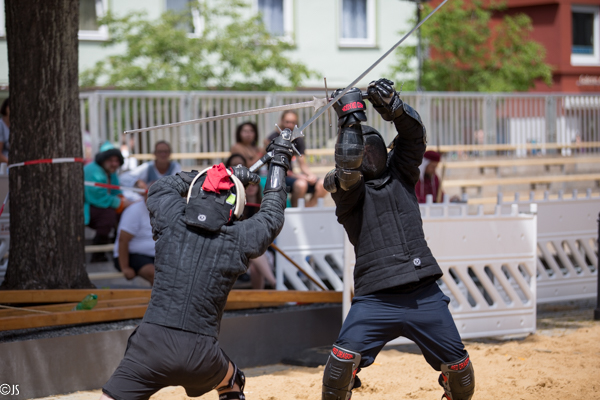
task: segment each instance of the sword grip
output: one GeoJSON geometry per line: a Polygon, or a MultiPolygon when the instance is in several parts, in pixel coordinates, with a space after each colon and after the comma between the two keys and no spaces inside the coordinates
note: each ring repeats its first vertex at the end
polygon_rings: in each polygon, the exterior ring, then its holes
{"type": "Polygon", "coordinates": [[[262,157],[254,164],[249,168],[250,172],[254,173],[260,169],[261,167],[272,159],[274,155],[272,151],[267,153],[262,157]]]}

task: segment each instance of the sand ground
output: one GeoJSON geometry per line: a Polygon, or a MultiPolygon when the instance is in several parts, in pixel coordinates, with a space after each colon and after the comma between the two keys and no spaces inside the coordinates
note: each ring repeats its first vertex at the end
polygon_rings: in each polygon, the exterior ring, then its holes
{"type": "MultiPolygon", "coordinates": [[[[510,399],[519,400],[595,400],[600,398],[600,321],[593,321],[593,308],[573,309],[557,307],[538,314],[537,333],[524,338],[511,340],[489,339],[466,340],[465,344],[474,364],[476,377],[476,391],[473,399],[482,400],[510,399]]],[[[438,373],[429,367],[415,346],[408,345],[389,348],[381,352],[374,364],[359,373],[364,386],[354,391],[353,400],[410,399],[419,400],[441,399],[442,390],[437,383],[438,373]]],[[[250,400],[320,400],[323,366],[317,368],[295,367],[280,364],[244,370],[247,376],[246,396],[250,400]]],[[[181,387],[168,387],[153,395],[152,400],[189,400],[181,387]]],[[[97,400],[101,390],[96,390],[46,398],[42,400],[97,400]]],[[[218,395],[214,392],[198,398],[204,400],[216,400],[218,395]]]]}

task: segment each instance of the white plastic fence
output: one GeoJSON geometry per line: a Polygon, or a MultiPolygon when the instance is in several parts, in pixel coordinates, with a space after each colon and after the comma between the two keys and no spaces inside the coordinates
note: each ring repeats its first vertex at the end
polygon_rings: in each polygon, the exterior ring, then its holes
{"type": "Polygon", "coordinates": [[[538,225],[537,246],[537,303],[545,303],[559,301],[592,298],[597,297],[598,263],[597,249],[598,221],[600,210],[600,195],[592,196],[591,190],[588,190],[585,197],[578,198],[577,190],[573,192],[571,196],[565,197],[561,191],[557,199],[551,199],[547,192],[543,200],[534,200],[532,193],[529,199],[521,200],[517,195],[515,199],[505,204],[499,195],[499,203],[505,207],[515,204],[522,210],[526,209],[533,203],[537,204],[538,225]]]}
{"type": "MultiPolygon", "coordinates": [[[[439,283],[442,289],[451,299],[450,308],[462,338],[523,334],[535,331],[536,297],[535,264],[536,260],[536,218],[534,214],[518,213],[517,205],[507,210],[498,206],[496,215],[483,215],[481,207],[476,215],[470,215],[466,205],[430,204],[421,207],[426,238],[444,273],[444,277],[439,283]]],[[[277,242],[278,246],[313,276],[336,290],[344,290],[344,317],[350,305],[353,283],[351,278],[354,260],[353,253],[342,226],[336,222],[334,207],[299,208],[286,210],[286,222],[277,242]],[[342,285],[341,277],[345,278],[342,285]]],[[[277,269],[278,289],[286,289],[287,285],[296,290],[318,289],[279,254],[276,259],[277,269]]]]}

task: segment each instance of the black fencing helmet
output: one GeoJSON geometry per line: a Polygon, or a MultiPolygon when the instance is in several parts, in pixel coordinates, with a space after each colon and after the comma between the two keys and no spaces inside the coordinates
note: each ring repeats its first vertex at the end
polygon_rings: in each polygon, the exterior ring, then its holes
{"type": "Polygon", "coordinates": [[[230,190],[224,190],[218,193],[203,190],[202,187],[208,172],[212,167],[204,170],[196,176],[190,185],[187,196],[184,222],[188,225],[194,226],[208,231],[215,232],[219,230],[222,226],[239,219],[242,215],[246,200],[244,187],[240,180],[231,172],[231,169],[227,169],[229,176],[234,185],[230,190]]]}
{"type": "Polygon", "coordinates": [[[364,148],[364,153],[361,167],[360,169],[363,175],[365,181],[376,179],[382,176],[386,169],[387,159],[387,149],[384,140],[378,131],[371,127],[366,125],[362,125],[364,148]]]}

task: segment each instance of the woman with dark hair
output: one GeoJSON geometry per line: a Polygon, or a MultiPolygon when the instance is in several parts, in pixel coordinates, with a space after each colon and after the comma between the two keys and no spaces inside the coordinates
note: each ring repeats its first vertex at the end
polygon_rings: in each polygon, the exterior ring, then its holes
{"type": "Polygon", "coordinates": [[[245,159],[247,164],[244,166],[250,167],[264,155],[264,151],[258,146],[258,129],[255,123],[248,121],[239,125],[236,129],[236,143],[232,146],[230,150],[232,154],[241,154],[245,159]]]}
{"type": "Polygon", "coordinates": [[[0,107],[0,116],[1,114],[0,123],[0,162],[8,164],[9,144],[10,112],[9,102],[9,98],[5,99],[0,107]]]}

